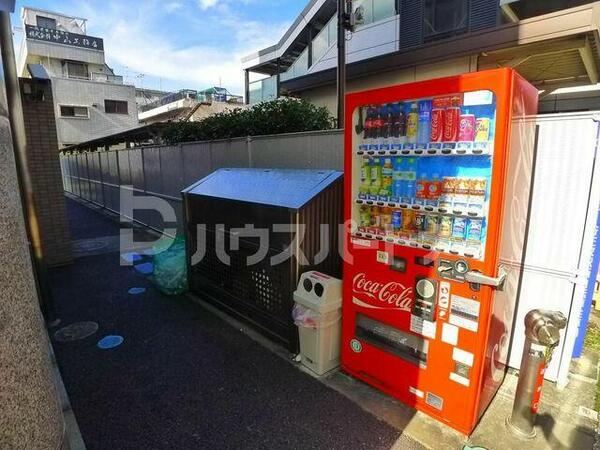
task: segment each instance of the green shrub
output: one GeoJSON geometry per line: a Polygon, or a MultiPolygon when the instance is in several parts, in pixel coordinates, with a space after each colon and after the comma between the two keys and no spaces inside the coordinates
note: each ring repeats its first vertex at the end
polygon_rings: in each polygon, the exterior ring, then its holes
{"type": "Polygon", "coordinates": [[[251,136],[333,129],[335,122],[326,107],[318,107],[306,101],[292,98],[280,98],[280,99],[257,104],[247,109],[238,108],[210,116],[198,122],[173,122],[166,127],[163,133],[164,140],[170,144],[193,141],[199,141],[251,136]]]}

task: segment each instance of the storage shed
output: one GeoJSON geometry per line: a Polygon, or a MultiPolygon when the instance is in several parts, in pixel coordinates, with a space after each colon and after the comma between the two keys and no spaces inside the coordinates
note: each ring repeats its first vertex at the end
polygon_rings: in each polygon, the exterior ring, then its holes
{"type": "Polygon", "coordinates": [[[187,257],[190,289],[196,295],[237,318],[251,323],[261,332],[294,352],[298,350],[297,331],[291,316],[293,303],[292,294],[302,273],[308,270],[317,270],[337,277],[341,276],[341,258],[339,250],[338,229],[343,220],[342,207],[342,173],[330,170],[245,169],[220,169],[182,191],[186,224],[187,257]]]}

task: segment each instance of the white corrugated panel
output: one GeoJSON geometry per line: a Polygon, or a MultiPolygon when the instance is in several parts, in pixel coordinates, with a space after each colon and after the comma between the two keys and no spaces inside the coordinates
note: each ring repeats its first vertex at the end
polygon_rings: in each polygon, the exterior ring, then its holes
{"type": "Polygon", "coordinates": [[[546,373],[546,377],[562,386],[566,384],[575,339],[577,335],[583,302],[584,286],[589,276],[589,265],[592,259],[596,217],[600,200],[600,165],[595,165],[598,126],[593,113],[540,115],[537,120],[539,131],[530,222],[524,271],[508,365],[519,368],[524,341],[524,317],[528,311],[536,308],[558,310],[564,313],[569,319],[568,327],[562,334],[561,342],[546,373]]]}

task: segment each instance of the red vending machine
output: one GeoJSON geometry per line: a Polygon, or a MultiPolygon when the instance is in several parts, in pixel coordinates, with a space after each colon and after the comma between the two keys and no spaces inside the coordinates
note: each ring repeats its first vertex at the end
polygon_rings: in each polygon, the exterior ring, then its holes
{"type": "Polygon", "coordinates": [[[504,378],[523,261],[535,141],[535,121],[532,117],[537,111],[538,91],[511,69],[498,69],[350,94],[346,99],[345,165],[345,212],[350,223],[345,241],[342,366],[345,371],[462,432],[470,435],[504,378]]]}

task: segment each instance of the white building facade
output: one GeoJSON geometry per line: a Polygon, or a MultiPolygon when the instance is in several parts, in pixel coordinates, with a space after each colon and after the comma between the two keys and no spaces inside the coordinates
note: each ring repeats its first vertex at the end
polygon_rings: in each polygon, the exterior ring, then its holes
{"type": "Polygon", "coordinates": [[[87,35],[85,19],[32,8],[23,8],[22,17],[24,34],[17,62],[20,77],[50,78],[52,83],[58,138],[60,148],[126,130],[138,126],[135,86],[123,84],[123,78],[115,74],[105,61],[104,44],[102,38],[87,35]]]}

